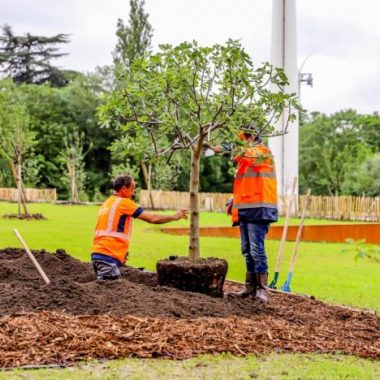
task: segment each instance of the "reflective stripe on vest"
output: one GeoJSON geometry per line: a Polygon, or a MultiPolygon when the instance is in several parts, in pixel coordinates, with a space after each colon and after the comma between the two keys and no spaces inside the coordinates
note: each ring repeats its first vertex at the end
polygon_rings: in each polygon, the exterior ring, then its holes
{"type": "Polygon", "coordinates": [[[250,178],[276,178],[276,173],[274,172],[255,172],[253,168],[254,167],[249,167],[246,173],[239,173],[235,175],[235,179],[250,178]]]}
{"type": "MultiPolygon", "coordinates": [[[[132,220],[130,220],[128,231],[128,233],[118,232],[112,230],[112,229],[114,222],[116,210],[119,204],[122,200],[122,197],[118,197],[113,204],[110,211],[108,219],[107,228],[106,230],[96,230],[95,233],[95,237],[109,236],[119,238],[126,241],[130,239],[130,235],[132,224],[132,220]]],[[[133,219],[130,217],[128,217],[128,219],[133,219]]]]}
{"type": "Polygon", "coordinates": [[[107,227],[107,231],[112,231],[113,221],[114,223],[115,214],[117,207],[121,201],[123,199],[120,197],[118,197],[113,204],[109,214],[109,217],[107,227]]]}
{"type": "MultiPolygon", "coordinates": [[[[95,233],[95,237],[110,236],[118,238],[125,240],[129,240],[130,236],[130,233],[126,234],[121,232],[117,232],[106,230],[97,230],[95,233]]],[[[129,229],[130,231],[130,228],[129,229]]]]}
{"type": "Polygon", "coordinates": [[[277,208],[277,204],[271,203],[256,202],[254,203],[246,203],[233,205],[233,208],[238,209],[259,208],[261,207],[272,208],[277,208]]]}

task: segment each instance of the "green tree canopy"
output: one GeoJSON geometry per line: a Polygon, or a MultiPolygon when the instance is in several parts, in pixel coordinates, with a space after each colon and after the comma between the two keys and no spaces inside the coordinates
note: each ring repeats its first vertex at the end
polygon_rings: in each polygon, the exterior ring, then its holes
{"type": "Polygon", "coordinates": [[[129,68],[135,59],[142,56],[151,49],[151,41],[153,33],[153,29],[148,20],[149,15],[144,10],[145,0],[130,0],[130,4],[129,23],[125,25],[122,19],[118,19],[117,24],[117,29],[116,33],[117,37],[117,44],[114,53],[113,52],[115,66],[121,66],[125,68],[129,68]]]}
{"type": "Polygon", "coordinates": [[[63,72],[50,63],[52,59],[56,59],[64,55],[64,53],[59,53],[56,45],[61,44],[69,43],[68,35],[64,34],[58,34],[54,36],[48,37],[33,35],[29,33],[23,36],[18,36],[13,33],[12,29],[9,25],[5,25],[1,28],[2,32],[0,36],[0,72],[6,76],[13,79],[14,83],[28,83],[39,84],[48,82],[55,86],[60,87],[66,85],[68,81],[63,72]]]}
{"type": "Polygon", "coordinates": [[[356,167],[346,175],[345,181],[343,182],[342,189],[343,194],[353,195],[362,196],[360,195],[373,196],[380,196],[380,152],[372,156],[369,156],[362,162],[356,167]]]}
{"type": "MultiPolygon", "coordinates": [[[[319,113],[311,113],[309,120],[305,121],[300,130],[300,191],[304,193],[309,186],[312,190],[313,194],[330,195],[342,194],[344,182],[366,159],[379,149],[379,133],[380,117],[376,115],[359,115],[353,110],[339,111],[331,116],[319,113]]],[[[345,193],[352,187],[345,184],[345,193]]]]}
{"type": "Polygon", "coordinates": [[[62,173],[66,172],[66,165],[61,158],[66,148],[65,141],[68,135],[76,131],[83,137],[83,151],[88,152],[84,159],[84,169],[86,173],[85,189],[91,199],[98,191],[107,192],[111,179],[111,154],[108,148],[112,140],[113,130],[98,128],[98,120],[96,114],[96,109],[100,103],[98,82],[93,75],[88,76],[82,75],[64,88],[53,88],[46,84],[40,85],[30,85],[24,84],[19,86],[21,91],[25,92],[25,103],[29,111],[31,128],[36,134],[37,143],[34,150],[35,154],[34,160],[37,172],[35,186],[42,187],[56,187],[60,196],[66,198],[69,192],[66,180],[62,173]]]}

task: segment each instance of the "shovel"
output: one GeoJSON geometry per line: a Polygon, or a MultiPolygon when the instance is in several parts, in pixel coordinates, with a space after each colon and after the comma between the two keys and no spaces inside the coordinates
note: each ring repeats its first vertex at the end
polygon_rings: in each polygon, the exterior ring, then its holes
{"type": "Polygon", "coordinates": [[[291,210],[292,209],[295,192],[295,190],[297,182],[297,177],[293,177],[291,197],[287,205],[285,222],[283,227],[283,231],[281,239],[280,246],[276,262],[275,269],[274,277],[272,281],[269,286],[269,288],[275,289],[276,287],[277,282],[279,274],[280,266],[287,234],[288,227],[291,210]]]}
{"type": "Polygon", "coordinates": [[[281,288],[281,290],[288,292],[290,292],[290,285],[294,270],[296,260],[298,252],[299,244],[301,240],[302,233],[306,211],[307,208],[310,200],[311,189],[309,188],[307,191],[304,201],[301,219],[297,234],[295,245],[292,257],[288,275],[287,279],[285,283],[281,288]]]}

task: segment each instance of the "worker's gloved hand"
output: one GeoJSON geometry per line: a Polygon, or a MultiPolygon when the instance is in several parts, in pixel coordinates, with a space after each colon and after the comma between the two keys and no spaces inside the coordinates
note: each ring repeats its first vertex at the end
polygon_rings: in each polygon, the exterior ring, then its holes
{"type": "Polygon", "coordinates": [[[221,153],[223,151],[223,147],[220,145],[216,145],[218,146],[214,146],[210,148],[216,153],[221,153]]]}
{"type": "Polygon", "coordinates": [[[225,205],[226,205],[227,208],[226,213],[227,211],[227,215],[232,215],[233,199],[234,198],[229,198],[225,205]]]}

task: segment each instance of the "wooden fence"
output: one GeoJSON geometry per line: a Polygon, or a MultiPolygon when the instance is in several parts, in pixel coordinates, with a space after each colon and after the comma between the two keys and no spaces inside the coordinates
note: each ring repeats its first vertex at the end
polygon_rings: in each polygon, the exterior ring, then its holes
{"type": "MultiPolygon", "coordinates": [[[[27,202],[56,202],[57,196],[56,189],[37,189],[28,188],[24,189],[27,202]]],[[[18,193],[16,188],[0,188],[0,200],[3,201],[18,202],[18,193]]]]}
{"type": "MultiPolygon", "coordinates": [[[[376,221],[380,221],[380,197],[365,197],[343,196],[332,197],[328,196],[312,196],[306,217],[315,218],[341,220],[376,221]]],[[[180,192],[153,190],[152,195],[155,208],[160,209],[176,209],[189,207],[189,195],[185,192],[180,192]]],[[[200,205],[200,209],[207,211],[226,212],[225,204],[232,194],[226,193],[199,193],[200,205]]],[[[300,215],[304,198],[304,195],[298,196],[294,208],[291,212],[292,216],[300,215]]],[[[140,203],[145,207],[151,207],[151,203],[148,195],[148,191],[142,190],[140,194],[140,203]]],[[[283,197],[280,197],[280,206],[284,204],[283,197]]],[[[284,213],[285,207],[280,207],[280,213],[284,213]]]]}

